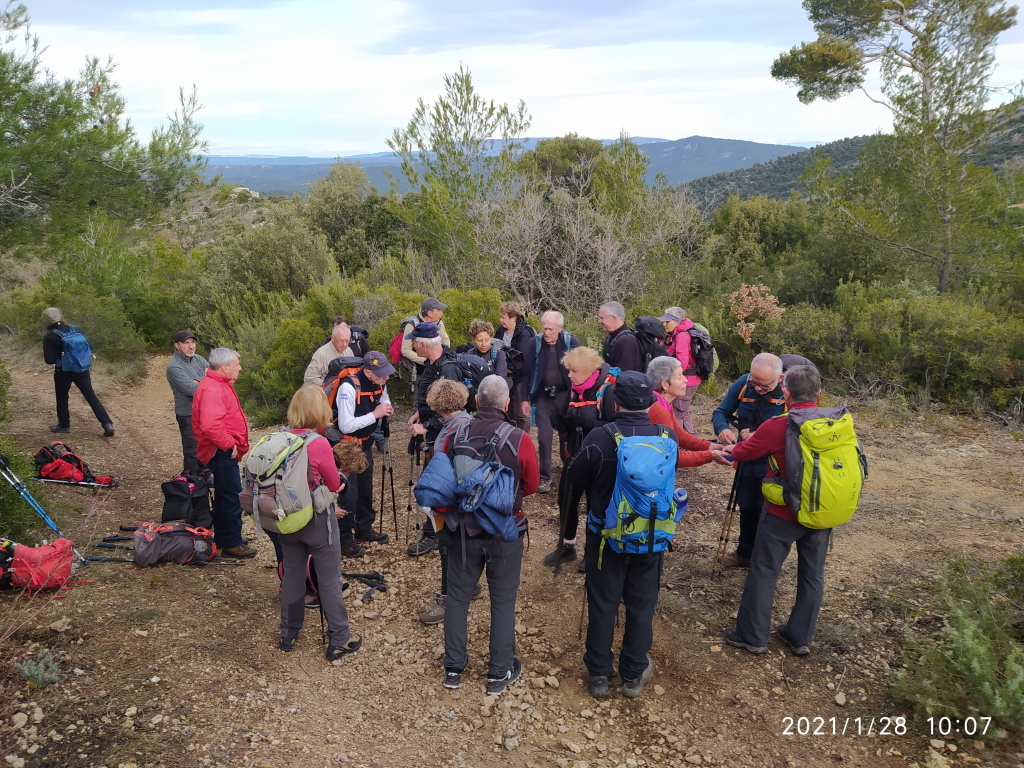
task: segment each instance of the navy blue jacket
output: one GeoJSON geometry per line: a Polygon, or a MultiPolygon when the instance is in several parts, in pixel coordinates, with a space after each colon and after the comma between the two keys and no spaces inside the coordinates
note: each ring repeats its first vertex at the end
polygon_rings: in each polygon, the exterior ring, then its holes
{"type": "MultiPolygon", "coordinates": [[[[542,334],[536,334],[524,355],[526,371],[526,381],[528,385],[528,395],[531,402],[535,402],[540,389],[541,377],[537,362],[541,345],[546,343],[543,338],[542,334]]],[[[554,345],[566,390],[571,389],[572,384],[568,376],[568,370],[559,362],[566,352],[580,346],[579,340],[573,335],[562,329],[554,345]]]]}

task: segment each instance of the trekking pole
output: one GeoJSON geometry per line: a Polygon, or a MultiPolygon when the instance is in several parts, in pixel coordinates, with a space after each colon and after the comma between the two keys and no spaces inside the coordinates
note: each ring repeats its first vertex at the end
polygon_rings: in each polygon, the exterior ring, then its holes
{"type": "Polygon", "coordinates": [[[738,492],[738,480],[743,464],[738,462],[735,467],[732,485],[727,506],[726,514],[724,518],[712,571],[712,575],[721,575],[724,569],[723,562],[727,549],[732,526],[735,515],[738,492]]]}
{"type": "MultiPolygon", "coordinates": [[[[29,505],[60,538],[66,538],[55,523],[28,490],[26,486],[14,473],[6,456],[0,454],[0,473],[29,505]]],[[[86,558],[75,548],[71,548],[82,563],[87,562],[86,558]]]]}
{"type": "Polygon", "coordinates": [[[387,441],[387,450],[388,474],[390,483],[391,499],[395,529],[395,535],[397,540],[398,532],[398,527],[397,508],[395,486],[393,464],[393,457],[391,452],[390,437],[387,441]]]}
{"type": "MultiPolygon", "coordinates": [[[[409,477],[408,482],[407,513],[405,531],[405,539],[406,545],[408,545],[410,521],[412,510],[412,501],[414,484],[413,475],[413,469],[414,461],[417,468],[420,464],[420,447],[423,439],[421,435],[415,435],[410,440],[409,446],[410,460],[409,477]]],[[[417,520],[416,526],[419,530],[419,523],[417,520]]]]}

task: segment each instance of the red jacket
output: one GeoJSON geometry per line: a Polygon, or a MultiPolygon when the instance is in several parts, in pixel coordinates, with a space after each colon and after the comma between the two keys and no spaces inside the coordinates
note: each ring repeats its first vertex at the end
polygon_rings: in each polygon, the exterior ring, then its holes
{"type": "MultiPolygon", "coordinates": [[[[777,463],[782,476],[786,479],[785,441],[788,425],[787,413],[783,413],[764,422],[753,432],[749,438],[735,445],[731,454],[736,461],[747,461],[772,455],[777,463]]],[[[768,504],[768,512],[786,520],[795,522],[796,518],[787,505],[768,504]]],[[[796,403],[789,408],[793,410],[817,407],[817,402],[796,403]]],[[[768,476],[773,475],[769,464],[768,476]]]]}
{"type": "Polygon", "coordinates": [[[208,369],[205,376],[198,386],[193,398],[192,411],[193,429],[197,442],[197,458],[204,463],[208,463],[218,449],[230,451],[237,446],[239,460],[249,450],[248,425],[231,380],[214,370],[208,369]]]}
{"type": "Polygon", "coordinates": [[[677,468],[700,466],[709,463],[713,460],[709,449],[710,441],[699,438],[682,429],[672,414],[660,403],[655,402],[647,412],[651,423],[665,426],[674,431],[680,447],[678,453],[677,468]]]}

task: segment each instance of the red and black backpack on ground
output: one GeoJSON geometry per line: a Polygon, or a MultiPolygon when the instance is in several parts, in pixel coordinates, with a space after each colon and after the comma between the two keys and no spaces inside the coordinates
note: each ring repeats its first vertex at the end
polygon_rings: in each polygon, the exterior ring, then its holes
{"type": "Polygon", "coordinates": [[[217,556],[217,548],[213,541],[213,532],[205,528],[189,525],[183,521],[164,523],[148,522],[140,524],[133,535],[134,561],[137,566],[146,567],[169,562],[200,565],[217,556]]]}
{"type": "Polygon", "coordinates": [[[61,442],[55,442],[38,450],[34,456],[39,478],[74,483],[93,483],[115,487],[119,484],[111,476],[96,476],[90,471],[87,463],[77,455],[73,451],[69,446],[61,442]]]}

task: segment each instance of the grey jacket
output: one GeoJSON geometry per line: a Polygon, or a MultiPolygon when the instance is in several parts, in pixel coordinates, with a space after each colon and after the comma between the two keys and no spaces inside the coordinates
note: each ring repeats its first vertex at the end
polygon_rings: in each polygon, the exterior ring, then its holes
{"type": "Polygon", "coordinates": [[[174,394],[174,411],[176,416],[191,416],[193,397],[200,381],[205,377],[206,370],[210,367],[207,360],[197,353],[189,359],[176,350],[166,366],[166,377],[174,394]]]}

